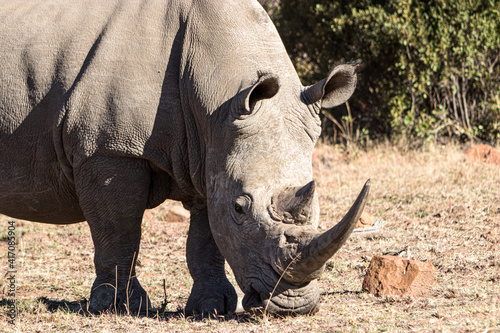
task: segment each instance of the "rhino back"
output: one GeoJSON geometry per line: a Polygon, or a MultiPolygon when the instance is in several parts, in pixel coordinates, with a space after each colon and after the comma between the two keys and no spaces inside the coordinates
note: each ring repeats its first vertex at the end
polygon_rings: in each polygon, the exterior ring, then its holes
{"type": "Polygon", "coordinates": [[[144,157],[144,146],[149,145],[148,153],[151,160],[157,160],[160,168],[169,169],[171,163],[165,145],[182,146],[183,134],[182,117],[179,111],[177,56],[171,52],[179,27],[179,15],[172,12],[167,1],[86,1],[72,2],[54,0],[50,1],[4,1],[0,3],[0,120],[0,211],[9,215],[33,220],[71,222],[83,219],[74,190],[72,171],[95,154],[108,154],[126,157],[144,157]],[[163,147],[150,143],[153,136],[162,136],[163,147]]]}

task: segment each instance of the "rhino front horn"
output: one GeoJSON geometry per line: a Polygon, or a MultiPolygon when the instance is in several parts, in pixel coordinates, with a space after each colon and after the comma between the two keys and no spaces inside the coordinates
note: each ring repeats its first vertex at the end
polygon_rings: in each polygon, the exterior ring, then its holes
{"type": "Polygon", "coordinates": [[[288,282],[303,283],[318,278],[322,271],[323,266],[329,258],[331,258],[345,243],[354,229],[356,224],[360,217],[368,197],[370,186],[370,180],[368,180],[352,206],[348,212],[339,223],[330,229],[316,236],[301,250],[295,265],[293,264],[287,277],[287,281],[291,275],[293,280],[288,282]]]}

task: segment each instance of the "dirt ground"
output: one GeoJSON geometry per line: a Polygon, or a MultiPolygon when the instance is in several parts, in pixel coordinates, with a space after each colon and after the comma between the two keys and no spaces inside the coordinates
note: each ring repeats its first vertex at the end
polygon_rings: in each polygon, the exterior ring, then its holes
{"type": "MultiPolygon", "coordinates": [[[[387,144],[364,151],[345,152],[337,147],[319,145],[315,152],[313,162],[321,208],[321,229],[333,226],[349,208],[365,181],[370,178],[373,183],[367,210],[375,219],[387,222],[382,231],[377,235],[353,237],[329,262],[319,284],[322,291],[320,311],[314,315],[282,318],[241,314],[211,319],[185,317],[182,311],[193,283],[186,267],[185,247],[188,222],[165,222],[166,204],[146,213],[143,225],[143,238],[137,271],[140,281],[150,295],[156,312],[149,317],[120,316],[113,314],[94,316],[85,311],[90,290],[94,277],[93,248],[87,223],[59,226],[20,221],[0,216],[0,269],[4,278],[0,279],[0,331],[39,332],[313,332],[378,331],[401,332],[500,332],[500,165],[465,160],[465,146],[432,146],[413,151],[404,151],[387,144]],[[388,296],[378,297],[361,292],[362,280],[372,256],[407,247],[405,257],[433,263],[438,273],[428,297],[421,298],[388,296]],[[17,313],[14,325],[9,324],[7,315],[9,283],[8,239],[9,221],[14,221],[17,240],[15,267],[17,313]]],[[[231,281],[235,283],[228,266],[231,281]]]]}

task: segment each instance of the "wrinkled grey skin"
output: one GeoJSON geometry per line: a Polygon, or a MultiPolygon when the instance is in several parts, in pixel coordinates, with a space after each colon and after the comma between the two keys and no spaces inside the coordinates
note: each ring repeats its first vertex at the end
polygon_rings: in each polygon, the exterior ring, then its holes
{"type": "Polygon", "coordinates": [[[135,263],[139,250],[142,217],[145,209],[155,207],[168,198],[182,201],[192,214],[187,245],[187,261],[194,283],[186,308],[186,313],[227,313],[235,310],[237,298],[234,289],[225,276],[224,259],[228,261],[245,296],[242,304],[248,310],[265,308],[267,312],[282,314],[315,312],[319,298],[316,282],[325,261],[347,240],[366,197],[366,189],[347,219],[328,235],[318,239],[318,202],[312,181],[311,154],[320,133],[319,109],[344,103],[355,89],[357,64],[338,65],[326,79],[311,87],[302,86],[275,29],[267,15],[256,1],[97,1],[8,1],[0,1],[0,212],[13,217],[35,221],[60,224],[88,221],[94,241],[96,277],[90,296],[90,310],[97,313],[114,308],[115,279],[118,308],[141,313],[151,306],[147,295],[135,276],[135,263]]]}

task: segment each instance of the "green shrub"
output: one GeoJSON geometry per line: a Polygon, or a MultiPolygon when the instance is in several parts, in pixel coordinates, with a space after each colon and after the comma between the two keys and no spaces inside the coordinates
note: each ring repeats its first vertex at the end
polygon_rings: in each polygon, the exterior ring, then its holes
{"type": "MultiPolygon", "coordinates": [[[[379,1],[371,0],[355,0],[347,2],[324,0],[275,0],[271,14],[302,80],[309,84],[322,78],[335,63],[361,59],[364,65],[357,90],[350,102],[354,121],[358,126],[369,130],[370,134],[426,140],[442,136],[467,136],[498,143],[500,136],[500,0],[440,0],[430,1],[396,0],[379,1]]],[[[347,113],[345,106],[330,111],[337,120],[347,113]]]]}

